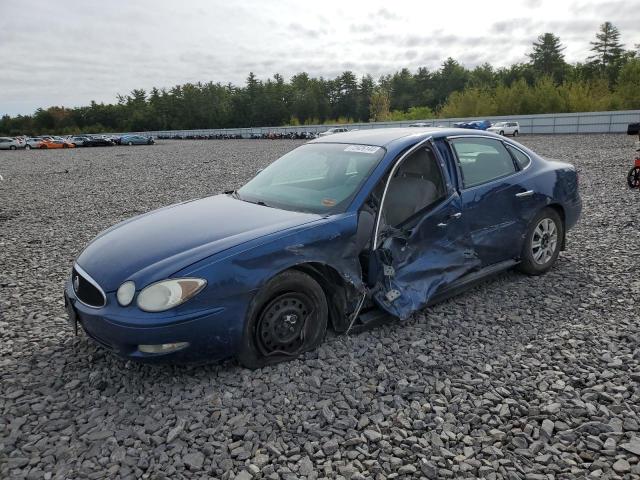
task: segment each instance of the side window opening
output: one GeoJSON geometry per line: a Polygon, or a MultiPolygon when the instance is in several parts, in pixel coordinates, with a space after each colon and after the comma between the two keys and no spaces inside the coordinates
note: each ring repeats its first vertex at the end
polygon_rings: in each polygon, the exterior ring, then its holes
{"type": "Polygon", "coordinates": [[[502,142],[487,138],[460,138],[450,141],[457,156],[463,182],[463,187],[468,188],[480,185],[505,176],[515,173],[516,169],[512,157],[506,149],[502,142]]]}
{"type": "Polygon", "coordinates": [[[386,195],[381,218],[386,226],[399,227],[415,215],[441,200],[445,195],[446,189],[444,180],[436,157],[430,146],[423,146],[402,161],[390,182],[386,195]]]}

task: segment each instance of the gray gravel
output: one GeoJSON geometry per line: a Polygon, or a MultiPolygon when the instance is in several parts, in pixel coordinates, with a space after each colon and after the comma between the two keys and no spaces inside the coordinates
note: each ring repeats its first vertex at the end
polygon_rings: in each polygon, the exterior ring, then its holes
{"type": "Polygon", "coordinates": [[[615,135],[532,137],[521,138],[525,145],[578,165],[584,201],[584,219],[569,235],[568,248],[549,275],[532,278],[511,271],[467,293],[418,314],[404,325],[393,324],[351,337],[329,335],[323,347],[301,359],[252,372],[233,364],[201,367],[143,366],[122,361],[92,344],[85,336],[72,337],[66,324],[61,290],[75,256],[96,233],[117,221],[160,206],[237,187],[259,169],[301,141],[166,141],[150,147],[121,147],[62,151],[0,152],[0,290],[0,478],[58,479],[127,478],[343,478],[348,479],[409,477],[542,479],[565,478],[640,478],[640,351],[638,325],[640,294],[640,193],[625,189],[625,175],[631,164],[634,138],[615,135]]]}

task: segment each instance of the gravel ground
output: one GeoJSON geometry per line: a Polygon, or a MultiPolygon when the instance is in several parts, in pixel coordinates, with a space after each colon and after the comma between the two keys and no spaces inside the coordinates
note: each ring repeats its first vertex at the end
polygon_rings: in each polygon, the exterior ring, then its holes
{"type": "Polygon", "coordinates": [[[233,363],[202,367],[143,366],[119,360],[92,344],[84,335],[74,338],[66,324],[61,290],[75,256],[94,235],[115,222],[156,207],[237,187],[261,168],[302,141],[168,141],[152,146],[0,153],[0,291],[0,478],[57,479],[126,478],[393,478],[397,477],[546,479],[563,478],[640,478],[640,351],[638,325],[640,293],[640,192],[626,190],[625,179],[633,152],[634,138],[618,135],[585,136],[529,136],[520,140],[541,153],[577,164],[585,207],[581,224],[568,235],[568,248],[550,274],[533,278],[510,271],[465,294],[428,309],[403,324],[392,324],[354,336],[329,336],[321,348],[298,360],[257,371],[244,370],[233,363]]]}

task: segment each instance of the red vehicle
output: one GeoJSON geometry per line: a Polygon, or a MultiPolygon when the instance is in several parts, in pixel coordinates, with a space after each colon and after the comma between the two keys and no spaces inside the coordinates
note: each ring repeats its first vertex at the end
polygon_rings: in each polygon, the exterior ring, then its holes
{"type": "Polygon", "coordinates": [[[48,149],[69,148],[75,148],[76,146],[75,144],[66,140],[62,139],[43,139],[42,142],[38,148],[43,149],[48,149]]]}

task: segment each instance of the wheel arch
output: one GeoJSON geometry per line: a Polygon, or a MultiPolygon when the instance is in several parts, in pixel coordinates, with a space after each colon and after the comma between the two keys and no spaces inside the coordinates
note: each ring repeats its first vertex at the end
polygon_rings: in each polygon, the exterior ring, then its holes
{"type": "Polygon", "coordinates": [[[561,248],[560,246],[561,251],[565,251],[566,237],[566,217],[564,208],[561,204],[557,203],[551,203],[546,207],[553,209],[559,216],[562,222],[562,227],[563,225],[562,231],[563,233],[561,241],[561,248]]]}
{"type": "Polygon", "coordinates": [[[329,314],[329,321],[332,328],[337,332],[344,332],[348,327],[347,313],[355,292],[356,288],[344,279],[337,269],[327,264],[319,262],[308,262],[295,265],[286,270],[297,270],[307,274],[315,280],[321,287],[325,295],[327,302],[329,314]]]}

